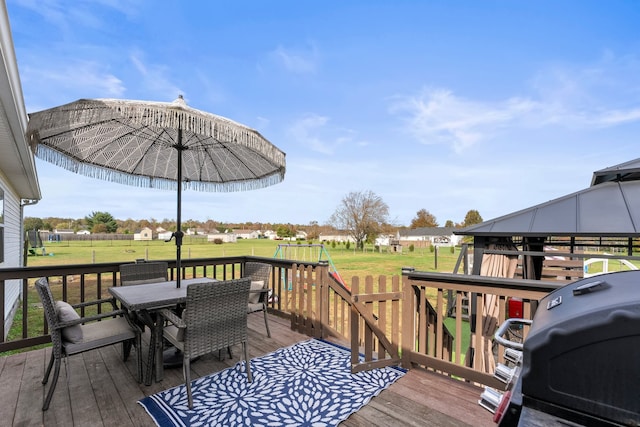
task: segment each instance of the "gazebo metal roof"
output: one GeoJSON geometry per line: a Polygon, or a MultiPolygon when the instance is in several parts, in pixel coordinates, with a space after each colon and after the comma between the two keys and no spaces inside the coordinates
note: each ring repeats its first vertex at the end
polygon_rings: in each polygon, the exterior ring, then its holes
{"type": "Polygon", "coordinates": [[[628,181],[635,181],[640,180],[640,159],[636,159],[617,165],[594,172],[591,185],[594,186],[606,182],[615,181],[613,182],[628,181]]]}
{"type": "Polygon", "coordinates": [[[640,237],[640,159],[637,159],[594,172],[591,186],[583,190],[516,212],[456,231],[455,234],[465,235],[498,237],[507,236],[535,236],[539,237],[552,236],[617,237],[640,237]]]}

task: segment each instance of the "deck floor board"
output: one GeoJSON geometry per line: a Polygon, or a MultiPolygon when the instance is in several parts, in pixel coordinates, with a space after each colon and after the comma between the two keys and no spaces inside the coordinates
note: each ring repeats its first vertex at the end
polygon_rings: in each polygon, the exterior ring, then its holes
{"type": "MultiPolygon", "coordinates": [[[[145,396],[182,384],[182,368],[165,369],[164,379],[149,386],[135,382],[135,353],[124,363],[121,357],[121,346],[111,346],[69,358],[68,365],[63,362],[58,383],[49,411],[41,412],[45,388],[40,384],[50,356],[50,347],[0,358],[0,425],[7,421],[14,426],[154,426],[155,424],[138,401],[145,396]],[[67,368],[72,373],[67,384],[67,368]]],[[[375,397],[363,408],[340,424],[346,427],[377,426],[492,427],[492,415],[477,404],[480,388],[435,373],[413,368],[402,378],[375,397]]],[[[308,337],[291,330],[289,320],[269,315],[269,322],[272,338],[267,337],[263,318],[261,314],[249,317],[249,355],[253,358],[308,339],[308,337]]],[[[233,346],[231,359],[226,355],[221,360],[215,355],[204,356],[192,365],[192,379],[232,366],[241,358],[241,346],[233,346]]]]}

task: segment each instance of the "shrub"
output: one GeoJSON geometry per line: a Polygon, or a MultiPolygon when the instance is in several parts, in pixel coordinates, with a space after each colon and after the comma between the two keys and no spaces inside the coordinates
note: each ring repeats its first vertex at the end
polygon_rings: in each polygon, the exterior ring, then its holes
{"type": "Polygon", "coordinates": [[[409,252],[414,252],[415,248],[414,244],[410,244],[409,247],[409,252]]]}
{"type": "Polygon", "coordinates": [[[219,245],[219,244],[223,244],[223,240],[220,238],[215,238],[213,241],[213,243],[219,245]]]}
{"type": "Polygon", "coordinates": [[[435,251],[435,246],[431,245],[429,247],[429,251],[432,253],[436,252],[435,251]]]}
{"type": "Polygon", "coordinates": [[[345,247],[348,251],[350,248],[350,243],[348,240],[345,244],[345,247]]]}
{"type": "Polygon", "coordinates": [[[454,246],[450,246],[450,253],[453,254],[455,253],[455,248],[454,246]]]}

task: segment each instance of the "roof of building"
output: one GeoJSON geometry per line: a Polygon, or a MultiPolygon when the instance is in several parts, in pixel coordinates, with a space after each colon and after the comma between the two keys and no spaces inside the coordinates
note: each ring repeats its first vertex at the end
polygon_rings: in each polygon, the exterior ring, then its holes
{"type": "Polygon", "coordinates": [[[399,232],[400,236],[450,236],[454,233],[455,227],[420,227],[413,229],[401,229],[399,232]]]}
{"type": "Polygon", "coordinates": [[[640,237],[640,158],[621,164],[594,172],[591,186],[585,189],[547,202],[469,227],[455,231],[456,234],[482,236],[535,236],[636,237],[640,237]]]}
{"type": "Polygon", "coordinates": [[[1,2],[0,7],[0,49],[2,53],[0,71],[0,138],[4,141],[0,145],[0,169],[4,174],[9,184],[13,187],[19,198],[37,200],[41,199],[41,194],[37,176],[34,157],[25,135],[27,117],[15,54],[8,16],[5,2],[1,2]]]}
{"type": "Polygon", "coordinates": [[[636,159],[618,165],[603,169],[594,172],[591,185],[594,186],[606,182],[635,181],[640,180],[640,159],[636,159]]]}

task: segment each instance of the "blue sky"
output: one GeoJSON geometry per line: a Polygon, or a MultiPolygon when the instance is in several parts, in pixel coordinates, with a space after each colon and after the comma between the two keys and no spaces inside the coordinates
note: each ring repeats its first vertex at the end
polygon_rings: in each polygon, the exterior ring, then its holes
{"type": "MultiPolygon", "coordinates": [[[[287,154],[286,180],[269,188],[239,193],[184,192],[182,218],[226,222],[325,223],[350,191],[373,191],[389,205],[391,223],[408,226],[419,209],[427,209],[443,225],[448,220],[460,223],[469,209],[477,209],[485,221],[587,188],[594,171],[640,157],[640,2],[634,0],[438,1],[381,0],[321,1],[6,0],[27,110],[32,113],[83,98],[120,98],[170,102],[182,93],[190,106],[221,115],[255,128],[287,154]]],[[[25,216],[78,218],[103,210],[120,219],[176,219],[174,192],[124,186],[86,178],[37,160],[43,200],[25,209],[25,216]]]]}

